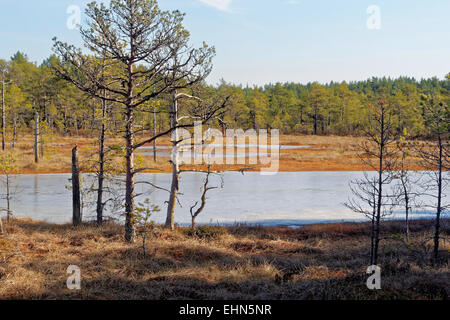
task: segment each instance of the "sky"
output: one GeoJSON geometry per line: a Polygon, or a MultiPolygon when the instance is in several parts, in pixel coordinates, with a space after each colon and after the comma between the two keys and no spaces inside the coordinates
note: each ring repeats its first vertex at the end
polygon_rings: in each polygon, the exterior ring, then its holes
{"type": "MultiPolygon", "coordinates": [[[[230,83],[254,86],[280,82],[319,82],[364,80],[373,76],[412,76],[418,79],[436,76],[442,79],[450,70],[450,0],[273,0],[159,0],[160,8],[167,10],[179,10],[186,13],[185,26],[191,33],[192,44],[198,46],[204,41],[216,48],[213,71],[208,78],[208,83],[215,84],[222,79],[230,83]]],[[[83,12],[88,0],[16,0],[2,2],[0,14],[0,58],[7,59],[19,50],[26,53],[31,60],[40,63],[51,54],[52,41],[54,37],[78,46],[82,45],[78,31],[72,28],[77,7],[83,12]]],[[[81,22],[85,18],[81,12],[81,22]]]]}

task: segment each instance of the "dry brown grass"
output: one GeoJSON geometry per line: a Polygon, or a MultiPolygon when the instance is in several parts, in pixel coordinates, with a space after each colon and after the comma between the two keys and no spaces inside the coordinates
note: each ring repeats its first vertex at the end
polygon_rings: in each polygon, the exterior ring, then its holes
{"type": "MultiPolygon", "coordinates": [[[[29,135],[20,136],[19,142],[13,150],[9,145],[7,150],[12,152],[16,160],[17,173],[70,173],[72,165],[72,156],[71,151],[74,146],[78,145],[80,163],[82,171],[87,172],[92,170],[92,162],[97,160],[96,142],[96,138],[69,136],[61,136],[57,135],[47,138],[44,144],[44,157],[39,152],[39,162],[35,164],[33,144],[33,137],[29,135]],[[53,145],[56,143],[65,145],[53,145]]],[[[139,161],[139,165],[151,168],[161,168],[161,170],[149,170],[155,172],[164,171],[165,168],[170,169],[168,159],[158,158],[156,164],[151,157],[137,157],[136,161],[139,161]]],[[[111,159],[112,163],[111,166],[119,169],[124,166],[124,158],[116,154],[111,159]]],[[[123,145],[123,139],[119,138],[110,138],[107,142],[108,145],[123,145]]],[[[159,145],[168,144],[168,139],[160,139],[159,145]]]]}
{"type": "MultiPolygon", "coordinates": [[[[282,145],[295,145],[310,146],[305,149],[282,150],[279,166],[279,171],[351,171],[372,170],[369,166],[364,166],[358,156],[360,151],[358,147],[364,138],[356,137],[293,135],[282,135],[280,139],[282,145]]],[[[66,143],[66,145],[58,146],[47,144],[45,148],[45,156],[41,158],[38,164],[34,164],[34,155],[32,145],[33,139],[31,135],[20,136],[19,142],[27,144],[17,145],[14,151],[16,158],[19,173],[71,173],[71,150],[76,143],[79,147],[80,159],[82,163],[82,171],[89,171],[90,167],[86,165],[89,159],[96,161],[95,143],[97,138],[78,137],[74,136],[66,137],[56,135],[46,139],[48,143],[66,143]]],[[[170,157],[159,157],[155,163],[152,156],[142,156],[137,151],[136,166],[151,168],[144,172],[171,172],[170,157]]],[[[242,168],[243,165],[214,165],[212,170],[228,170],[242,168]]],[[[116,155],[112,160],[114,168],[124,168],[124,158],[116,155]]],[[[123,145],[122,138],[108,139],[109,144],[123,145]]],[[[170,140],[167,136],[158,140],[158,145],[168,145],[170,140]]],[[[262,165],[249,165],[247,160],[247,167],[251,167],[250,171],[259,171],[262,165]]],[[[417,164],[417,159],[408,164],[411,169],[420,169],[417,164]]],[[[187,165],[184,169],[201,169],[201,166],[191,166],[187,165]]]]}
{"type": "MultiPolygon", "coordinates": [[[[370,291],[365,287],[368,253],[368,225],[355,223],[313,225],[298,229],[271,227],[234,226],[229,228],[215,227],[204,227],[195,233],[187,228],[179,228],[174,233],[156,227],[147,242],[145,258],[140,240],[134,244],[123,243],[121,226],[111,223],[99,227],[93,224],[85,224],[78,228],[67,225],[56,225],[20,219],[6,226],[7,233],[0,236],[0,299],[288,299],[447,299],[450,291],[448,262],[448,243],[443,243],[442,262],[439,267],[431,268],[428,263],[428,255],[412,245],[410,249],[399,240],[403,227],[401,222],[387,222],[383,225],[385,232],[380,254],[382,271],[382,290],[370,291]],[[81,267],[82,291],[71,291],[66,288],[66,269],[71,264],[81,267]]],[[[414,240],[413,244],[430,235],[431,221],[413,221],[411,227],[414,240]]],[[[442,234],[449,236],[448,220],[442,234]]]]}

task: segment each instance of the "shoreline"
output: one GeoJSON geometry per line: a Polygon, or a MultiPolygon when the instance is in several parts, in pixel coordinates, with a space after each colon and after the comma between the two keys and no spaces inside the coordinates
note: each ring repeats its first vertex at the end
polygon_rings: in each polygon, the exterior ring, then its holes
{"type": "MultiPolygon", "coordinates": [[[[305,168],[296,170],[288,169],[281,169],[277,171],[273,171],[270,173],[280,173],[313,172],[378,172],[370,168],[359,168],[355,169],[343,168],[335,168],[317,169],[305,168]]],[[[39,175],[62,174],[71,174],[72,172],[68,170],[22,170],[21,172],[17,172],[12,175],[39,175]]],[[[143,170],[138,173],[168,174],[171,174],[173,171],[166,169],[160,170],[143,170]]],[[[236,168],[230,168],[226,170],[217,169],[212,166],[211,171],[219,170],[224,173],[229,172],[236,172],[236,168]]],[[[409,171],[418,172],[430,171],[423,168],[416,167],[409,169],[409,171]]],[[[190,168],[186,168],[187,170],[195,168],[197,170],[205,170],[208,168],[205,166],[197,166],[190,168]]],[[[260,172],[260,168],[250,169],[244,171],[246,172],[260,172]]],[[[96,172],[82,171],[81,170],[80,174],[93,174],[96,172]]],[[[443,171],[447,172],[446,170],[443,171]]]]}
{"type": "MultiPolygon", "coordinates": [[[[283,149],[279,159],[279,164],[277,172],[336,172],[345,171],[352,172],[373,171],[372,167],[363,164],[360,159],[358,147],[365,138],[348,136],[322,136],[300,135],[281,135],[280,140],[280,146],[297,147],[290,149],[283,149]]],[[[95,138],[64,138],[60,137],[46,144],[44,157],[40,159],[38,163],[34,163],[34,155],[29,144],[18,145],[15,149],[8,149],[16,156],[18,173],[25,174],[71,173],[71,150],[73,146],[78,145],[81,171],[87,173],[90,168],[88,162],[96,159],[95,138]]],[[[157,162],[153,161],[151,154],[137,151],[135,155],[139,167],[150,168],[141,172],[150,173],[172,173],[170,158],[166,155],[157,156],[157,162]]],[[[236,164],[232,165],[216,164],[211,169],[217,171],[235,170],[246,167],[248,172],[260,171],[263,167],[269,168],[269,165],[257,164],[236,164]]],[[[124,166],[122,157],[116,156],[110,159],[110,164],[120,171],[124,166]]],[[[193,170],[207,170],[207,165],[185,164],[182,169],[193,170]]],[[[415,171],[423,169],[418,164],[417,159],[412,159],[406,166],[415,171]]],[[[161,140],[157,147],[170,148],[169,140],[166,138],[161,140]]],[[[120,144],[121,140],[117,138],[111,138],[109,142],[120,144]]],[[[248,156],[245,163],[249,163],[248,156]]]]}
{"type": "MultiPolygon", "coordinates": [[[[276,228],[299,229],[307,227],[322,226],[332,226],[349,224],[352,225],[362,225],[370,223],[370,219],[360,218],[352,220],[348,219],[320,220],[311,220],[308,222],[301,223],[293,219],[290,225],[289,221],[281,219],[279,220],[255,221],[229,222],[217,223],[196,223],[196,226],[201,228],[204,227],[234,228],[238,227],[259,228],[276,228]]],[[[59,226],[67,226],[72,225],[72,222],[51,222],[44,220],[35,219],[27,216],[18,215],[14,215],[12,220],[21,221],[30,221],[34,223],[45,224],[59,226]]],[[[420,214],[416,217],[412,216],[408,217],[410,222],[427,222],[434,221],[436,217],[434,212],[430,212],[428,215],[420,214]]],[[[385,218],[381,221],[384,223],[397,223],[406,221],[404,217],[393,217],[391,218],[385,218]]],[[[104,223],[110,224],[110,223],[122,226],[124,224],[116,219],[109,219],[105,218],[104,223]]],[[[176,223],[176,228],[182,229],[191,228],[191,224],[186,222],[187,223],[176,223]]],[[[96,224],[95,216],[92,216],[92,219],[85,219],[82,223],[87,225],[96,224]]],[[[164,229],[164,223],[155,223],[154,227],[164,229]]],[[[441,222],[450,222],[450,217],[440,217],[441,222]]]]}

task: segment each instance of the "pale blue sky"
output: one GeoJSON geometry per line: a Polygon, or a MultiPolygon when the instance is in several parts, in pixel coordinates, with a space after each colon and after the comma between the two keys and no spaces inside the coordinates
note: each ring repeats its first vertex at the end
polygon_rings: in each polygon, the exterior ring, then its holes
{"type": "MultiPolygon", "coordinates": [[[[222,78],[229,82],[247,85],[291,81],[305,83],[311,81],[319,82],[360,80],[375,76],[395,76],[406,75],[418,78],[436,76],[441,78],[450,71],[450,1],[446,0],[263,0],[160,0],[160,6],[165,9],[178,9],[186,13],[185,25],[191,31],[193,43],[199,45],[203,40],[216,47],[215,69],[207,81],[215,83],[222,78]],[[367,28],[367,8],[371,5],[377,5],[381,11],[381,30],[371,30],[367,28]]],[[[14,0],[2,2],[0,14],[0,58],[8,58],[18,50],[25,51],[32,61],[40,62],[51,54],[52,37],[56,36],[62,40],[81,45],[77,30],[68,30],[66,23],[69,16],[66,11],[70,5],[79,5],[83,10],[89,0],[14,0]]]]}

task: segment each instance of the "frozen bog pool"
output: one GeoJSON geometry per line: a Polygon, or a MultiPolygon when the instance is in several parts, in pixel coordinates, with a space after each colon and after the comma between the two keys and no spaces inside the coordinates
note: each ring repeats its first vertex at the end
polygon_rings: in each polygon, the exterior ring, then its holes
{"type": "MultiPolygon", "coordinates": [[[[206,208],[197,218],[197,223],[218,223],[222,224],[247,223],[266,225],[285,225],[292,226],[320,222],[351,221],[365,220],[364,217],[351,211],[343,205],[350,195],[349,184],[351,180],[362,176],[362,172],[281,172],[271,176],[263,176],[256,172],[242,174],[235,172],[223,173],[223,187],[208,192],[206,208]]],[[[17,175],[14,179],[14,189],[16,193],[12,201],[12,208],[15,215],[30,217],[34,219],[57,223],[71,222],[72,209],[71,190],[66,188],[69,184],[70,174],[41,174],[39,175],[17,175]]],[[[180,224],[190,224],[189,208],[200,199],[201,189],[205,175],[201,173],[183,173],[181,177],[180,200],[182,207],[176,206],[176,222],[180,224]]],[[[145,193],[135,200],[142,203],[145,199],[149,199],[151,203],[159,206],[162,210],[153,215],[153,220],[159,223],[164,223],[168,197],[167,191],[152,189],[149,185],[137,184],[136,193],[145,193]]],[[[167,189],[171,186],[171,174],[139,174],[136,181],[146,181],[167,189]]],[[[84,219],[94,218],[95,208],[84,208],[84,219]]],[[[413,211],[412,217],[433,216],[433,212],[423,212],[413,211]]],[[[220,177],[212,176],[210,186],[221,186],[220,177]]],[[[400,209],[393,217],[403,217],[400,209]]],[[[116,189],[121,186],[116,184],[116,189]]]]}

